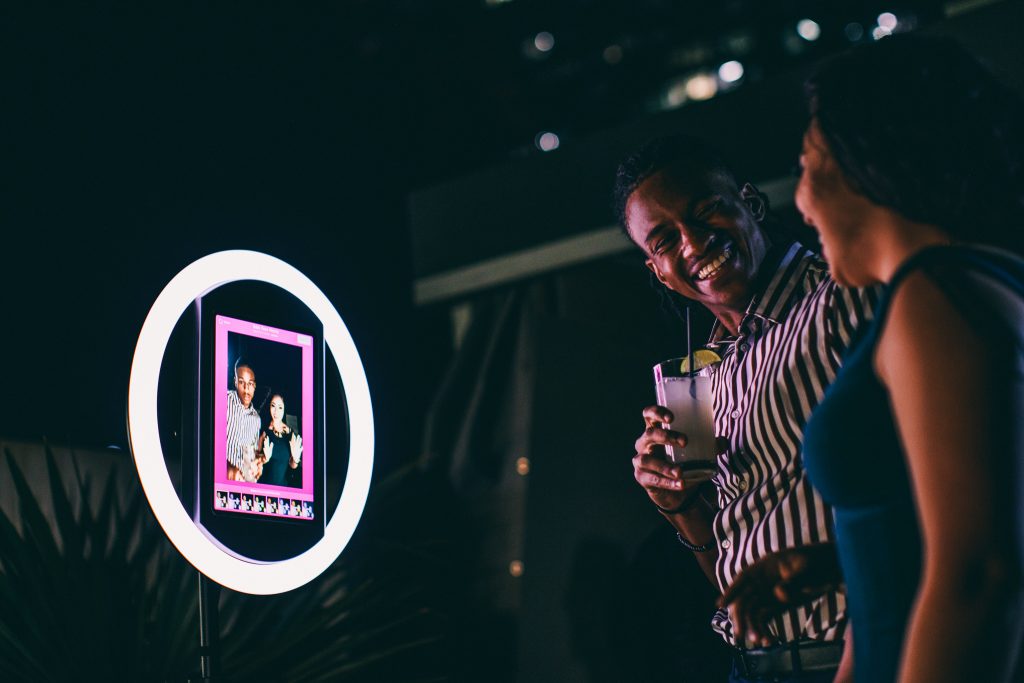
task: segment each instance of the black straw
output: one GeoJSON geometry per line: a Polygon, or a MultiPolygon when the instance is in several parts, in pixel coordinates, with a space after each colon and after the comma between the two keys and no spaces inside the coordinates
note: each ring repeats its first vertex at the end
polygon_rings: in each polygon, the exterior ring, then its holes
{"type": "Polygon", "coordinates": [[[691,379],[690,390],[691,396],[696,400],[696,383],[694,379],[696,375],[694,361],[691,331],[691,324],[690,307],[688,304],[685,308],[686,331],[687,343],[688,371],[691,379]]]}

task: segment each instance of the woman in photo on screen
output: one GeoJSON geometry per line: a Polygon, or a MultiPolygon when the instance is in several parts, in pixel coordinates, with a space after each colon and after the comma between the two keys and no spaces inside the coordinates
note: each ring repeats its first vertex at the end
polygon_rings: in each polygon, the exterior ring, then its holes
{"type": "Polygon", "coordinates": [[[884,285],[874,322],[853,342],[836,379],[808,423],[804,437],[804,462],[811,480],[834,510],[838,556],[830,546],[806,546],[766,557],[739,576],[723,597],[750,643],[770,642],[766,619],[786,606],[803,603],[827,587],[845,583],[852,629],[854,679],[872,683],[1019,680],[1024,606],[1024,511],[1022,377],[1024,373],[1024,262],[1019,258],[1024,230],[1024,114],[1020,100],[954,42],[915,36],[896,36],[832,60],[808,82],[811,119],[804,138],[796,203],[806,222],[818,232],[834,279],[846,286],[884,285]]]}
{"type": "Polygon", "coordinates": [[[262,469],[259,483],[281,486],[301,486],[301,473],[299,469],[302,451],[302,440],[300,435],[293,432],[284,421],[285,405],[283,397],[276,393],[269,403],[270,421],[261,435],[259,448],[260,454],[258,460],[262,469]]]}

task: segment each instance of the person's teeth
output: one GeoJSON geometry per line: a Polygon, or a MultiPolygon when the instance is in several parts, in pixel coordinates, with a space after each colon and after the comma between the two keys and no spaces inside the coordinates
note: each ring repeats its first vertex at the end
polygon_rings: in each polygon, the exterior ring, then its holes
{"type": "Polygon", "coordinates": [[[715,273],[731,256],[731,252],[727,247],[716,259],[702,268],[698,273],[698,279],[706,279],[715,273]]]}

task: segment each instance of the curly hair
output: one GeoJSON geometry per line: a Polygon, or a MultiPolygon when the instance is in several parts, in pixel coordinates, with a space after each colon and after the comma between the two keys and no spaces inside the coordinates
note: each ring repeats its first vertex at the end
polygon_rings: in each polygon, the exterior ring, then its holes
{"type": "Polygon", "coordinates": [[[717,151],[698,138],[685,135],[672,135],[653,139],[645,143],[621,162],[618,167],[612,193],[612,208],[621,229],[630,237],[625,214],[627,202],[634,191],[648,178],[665,168],[681,162],[704,169],[711,173],[719,174],[735,185],[736,181],[732,171],[717,151]]]}
{"type": "Polygon", "coordinates": [[[826,62],[805,84],[809,108],[834,159],[855,190],[876,204],[893,209],[910,220],[939,226],[957,240],[970,240],[1021,250],[1020,216],[1024,213],[1024,110],[1020,99],[957,43],[947,39],[902,34],[851,50],[826,62]]]}

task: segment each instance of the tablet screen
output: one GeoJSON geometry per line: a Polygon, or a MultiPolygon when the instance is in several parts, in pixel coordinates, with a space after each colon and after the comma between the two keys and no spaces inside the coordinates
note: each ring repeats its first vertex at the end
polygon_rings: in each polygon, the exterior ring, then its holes
{"type": "Polygon", "coordinates": [[[217,314],[215,320],[213,493],[215,510],[243,514],[307,520],[314,518],[314,409],[313,394],[314,340],[310,335],[217,314]]]}

